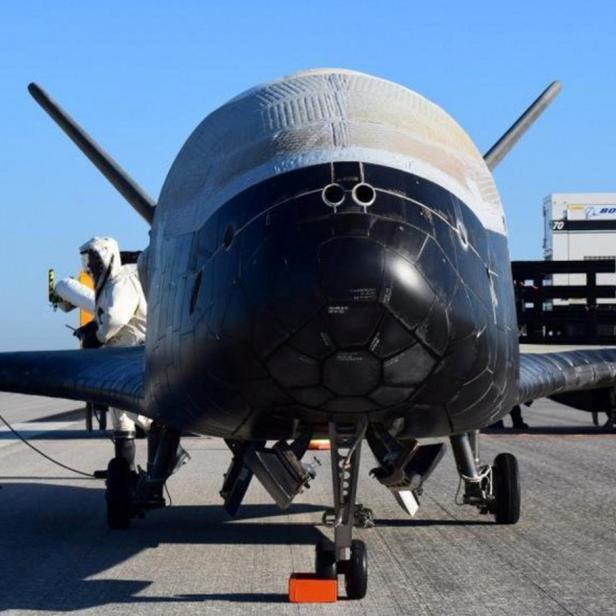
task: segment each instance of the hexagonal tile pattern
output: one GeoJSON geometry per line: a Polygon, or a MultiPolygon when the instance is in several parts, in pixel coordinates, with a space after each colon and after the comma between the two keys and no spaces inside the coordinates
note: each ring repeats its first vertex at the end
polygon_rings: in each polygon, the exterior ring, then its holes
{"type": "Polygon", "coordinates": [[[433,369],[437,359],[426,349],[422,345],[418,344],[403,352],[383,362],[383,374],[385,383],[389,385],[402,386],[416,386],[422,382],[433,369]]]}
{"type": "Polygon", "coordinates": [[[319,384],[319,363],[311,357],[303,354],[287,345],[283,345],[270,359],[267,363],[267,368],[275,379],[282,385],[290,388],[314,385],[319,384]]]}
{"type": "Polygon", "coordinates": [[[325,361],[323,369],[323,383],[334,393],[345,396],[354,396],[366,394],[376,387],[379,381],[381,373],[380,361],[367,351],[340,351],[325,361]]]}

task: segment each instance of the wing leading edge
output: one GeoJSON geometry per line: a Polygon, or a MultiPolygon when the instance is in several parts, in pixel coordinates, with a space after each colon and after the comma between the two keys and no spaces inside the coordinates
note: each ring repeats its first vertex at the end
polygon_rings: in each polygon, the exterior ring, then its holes
{"type": "Polygon", "coordinates": [[[616,348],[548,353],[527,353],[520,356],[519,404],[543,397],[551,397],[559,394],[616,387],[616,348]]]}
{"type": "Polygon", "coordinates": [[[143,413],[144,346],[127,348],[123,347],[89,350],[45,351],[0,353],[0,391],[82,400],[121,408],[125,410],[143,413]]]}
{"type": "MultiPolygon", "coordinates": [[[[144,413],[143,394],[144,370],[144,347],[118,348],[91,350],[49,351],[0,353],[0,391],[84,400],[137,412],[144,413]]],[[[616,348],[603,349],[549,353],[521,354],[518,403],[572,392],[616,388],[616,348]]]]}

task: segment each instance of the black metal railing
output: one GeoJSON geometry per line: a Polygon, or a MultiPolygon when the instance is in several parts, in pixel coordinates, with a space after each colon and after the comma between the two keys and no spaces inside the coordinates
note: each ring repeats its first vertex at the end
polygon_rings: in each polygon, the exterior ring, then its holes
{"type": "Polygon", "coordinates": [[[562,344],[616,344],[616,285],[597,285],[597,274],[616,273],[616,260],[604,260],[552,261],[512,261],[512,270],[516,300],[520,342],[562,344]],[[554,274],[585,274],[586,284],[562,285],[553,285],[554,274]],[[599,300],[612,300],[611,304],[599,300]]]}

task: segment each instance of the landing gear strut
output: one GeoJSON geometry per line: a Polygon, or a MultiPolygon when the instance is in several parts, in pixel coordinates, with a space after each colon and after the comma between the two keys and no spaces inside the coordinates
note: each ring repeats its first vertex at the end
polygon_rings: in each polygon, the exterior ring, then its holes
{"type": "Polygon", "coordinates": [[[140,470],[136,473],[134,464],[135,452],[134,439],[130,435],[122,437],[116,436],[115,441],[116,456],[109,461],[106,482],[107,524],[112,529],[128,529],[132,518],[144,516],[145,512],[152,509],[164,507],[166,503],[162,494],[164,485],[169,476],[190,459],[189,454],[180,447],[180,433],[174,429],[153,423],[148,435],[148,460],[147,471],[140,470]]]}
{"type": "Polygon", "coordinates": [[[493,514],[497,524],[514,524],[518,522],[520,515],[520,487],[518,467],[516,457],[508,453],[502,453],[496,456],[492,465],[482,465],[479,456],[479,432],[474,432],[451,436],[451,443],[459,474],[464,486],[462,503],[476,506],[481,514],[493,514]]]}
{"type": "Polygon", "coordinates": [[[326,541],[319,543],[316,548],[316,573],[319,578],[333,579],[342,574],[345,578],[345,586],[348,599],[362,599],[366,594],[368,577],[367,550],[363,541],[351,539],[356,516],[356,496],[362,440],[366,430],[366,422],[349,424],[333,422],[329,424],[334,502],[333,524],[334,530],[334,542],[326,541]]]}

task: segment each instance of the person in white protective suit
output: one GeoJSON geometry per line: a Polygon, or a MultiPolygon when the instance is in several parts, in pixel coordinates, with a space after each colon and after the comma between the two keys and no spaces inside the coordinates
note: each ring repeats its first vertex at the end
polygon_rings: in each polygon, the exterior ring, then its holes
{"type": "MultiPolygon", "coordinates": [[[[147,304],[135,265],[122,265],[118,243],[112,237],[94,237],[80,247],[83,269],[91,275],[95,284],[93,313],[94,320],[76,331],[76,335],[81,339],[85,346],[136,346],[145,344],[147,304]]],[[[135,471],[135,424],[147,431],[153,422],[145,417],[115,408],[110,408],[113,426],[113,437],[115,448],[115,456],[124,458],[128,461],[131,471],[135,471]]]]}

